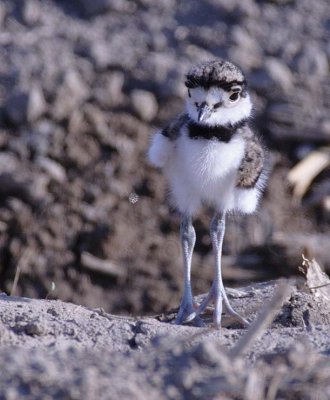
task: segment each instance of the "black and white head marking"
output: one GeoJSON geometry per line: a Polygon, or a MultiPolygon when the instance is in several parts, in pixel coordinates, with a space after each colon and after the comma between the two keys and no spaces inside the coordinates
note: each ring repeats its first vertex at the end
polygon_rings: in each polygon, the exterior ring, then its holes
{"type": "Polygon", "coordinates": [[[202,63],[196,66],[191,69],[186,76],[186,85],[188,90],[187,109],[189,115],[194,121],[213,126],[216,125],[233,125],[244,119],[247,119],[251,113],[252,106],[248,92],[245,78],[241,70],[228,61],[220,60],[216,60],[202,63]]]}

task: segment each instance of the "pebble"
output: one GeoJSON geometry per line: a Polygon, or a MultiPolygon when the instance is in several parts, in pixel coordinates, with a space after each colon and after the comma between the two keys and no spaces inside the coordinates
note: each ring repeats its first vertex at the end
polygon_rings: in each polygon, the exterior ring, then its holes
{"type": "Polygon", "coordinates": [[[41,12],[39,2],[34,0],[31,0],[24,2],[22,10],[22,16],[23,20],[27,25],[32,26],[38,23],[41,17],[41,12]]]}
{"type": "Polygon", "coordinates": [[[298,57],[297,66],[298,71],[306,76],[310,79],[320,79],[328,77],[329,67],[327,56],[325,52],[321,50],[317,43],[308,43],[304,48],[298,57]]]}
{"type": "Polygon", "coordinates": [[[52,111],[54,116],[59,120],[70,116],[73,111],[88,97],[89,91],[87,86],[80,75],[77,70],[72,69],[65,72],[63,82],[60,86],[57,92],[56,99],[54,103],[52,111]]]}
{"type": "Polygon", "coordinates": [[[280,60],[276,58],[268,57],[265,63],[266,69],[269,75],[276,84],[281,87],[284,92],[289,93],[293,86],[293,75],[289,67],[280,60]]]}
{"type": "Polygon", "coordinates": [[[133,109],[142,120],[149,122],[156,116],[158,110],[158,106],[157,101],[154,95],[150,92],[144,90],[140,90],[136,89],[132,93],[131,97],[133,109]]]}
{"type": "Polygon", "coordinates": [[[14,332],[19,334],[23,333],[29,336],[43,336],[46,332],[45,325],[39,322],[30,322],[26,323],[24,322],[22,323],[18,322],[13,328],[14,332]]]}
{"type": "Polygon", "coordinates": [[[29,94],[29,98],[27,110],[27,120],[28,122],[32,122],[38,120],[47,110],[47,104],[44,97],[43,93],[40,87],[38,86],[34,86],[31,90],[29,94]]]}
{"type": "Polygon", "coordinates": [[[10,95],[5,105],[5,111],[8,117],[14,124],[18,125],[22,124],[26,122],[32,122],[38,119],[47,110],[47,106],[45,101],[41,90],[38,86],[34,86],[30,91],[17,91],[10,95]]]}
{"type": "Polygon", "coordinates": [[[54,179],[59,182],[61,183],[65,182],[67,178],[65,168],[57,162],[48,158],[39,156],[36,161],[36,163],[54,179]]]}
{"type": "Polygon", "coordinates": [[[112,59],[111,54],[110,54],[108,49],[108,45],[105,41],[101,40],[100,41],[92,42],[89,46],[88,52],[93,64],[95,64],[98,69],[104,69],[111,65],[112,59]]]}
{"type": "Polygon", "coordinates": [[[125,78],[124,74],[120,71],[114,71],[104,79],[97,82],[97,87],[95,88],[94,95],[97,101],[101,105],[105,107],[115,107],[121,104],[125,98],[123,91],[124,81],[125,83],[125,78]]]}

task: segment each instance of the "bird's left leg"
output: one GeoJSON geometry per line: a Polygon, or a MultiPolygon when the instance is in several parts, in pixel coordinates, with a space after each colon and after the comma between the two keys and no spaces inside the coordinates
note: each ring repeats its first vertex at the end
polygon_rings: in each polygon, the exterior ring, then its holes
{"type": "Polygon", "coordinates": [[[213,250],[215,258],[215,277],[210,291],[207,296],[198,308],[197,315],[204,311],[208,304],[213,300],[215,306],[213,319],[217,328],[220,328],[221,324],[222,306],[222,302],[223,300],[227,312],[243,324],[247,326],[248,322],[237,313],[233,309],[230,304],[227,295],[226,295],[222,279],[221,262],[223,240],[225,231],[225,212],[221,213],[216,213],[211,221],[210,232],[213,250]]]}
{"type": "MultiPolygon", "coordinates": [[[[191,321],[196,318],[196,310],[193,303],[193,299],[191,285],[191,268],[192,256],[194,247],[196,240],[196,235],[195,230],[192,224],[192,220],[191,216],[185,215],[182,220],[180,229],[180,233],[183,256],[184,272],[184,288],[183,295],[180,306],[178,314],[176,320],[176,324],[180,324],[191,321]]],[[[199,317],[197,317],[196,321],[195,321],[198,325],[202,323],[199,317]]]]}

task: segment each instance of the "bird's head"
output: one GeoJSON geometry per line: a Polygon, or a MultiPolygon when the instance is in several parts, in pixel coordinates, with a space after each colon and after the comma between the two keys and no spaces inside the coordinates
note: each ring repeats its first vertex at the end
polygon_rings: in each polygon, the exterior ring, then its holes
{"type": "Polygon", "coordinates": [[[186,76],[186,80],[185,84],[188,90],[187,105],[187,110],[190,117],[196,122],[212,126],[223,126],[235,124],[247,118],[251,115],[252,105],[247,89],[245,78],[241,70],[231,63],[223,60],[215,60],[202,63],[192,68],[186,76]]]}

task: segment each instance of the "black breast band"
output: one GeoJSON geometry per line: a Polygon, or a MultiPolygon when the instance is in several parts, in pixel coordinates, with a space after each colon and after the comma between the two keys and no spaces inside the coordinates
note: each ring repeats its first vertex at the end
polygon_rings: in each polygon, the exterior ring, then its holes
{"type": "Polygon", "coordinates": [[[209,140],[216,139],[223,142],[228,143],[231,139],[237,130],[247,124],[247,120],[244,119],[236,124],[232,125],[224,126],[210,126],[203,124],[198,123],[194,121],[190,120],[187,125],[188,130],[188,134],[191,139],[205,139],[209,140]]]}

